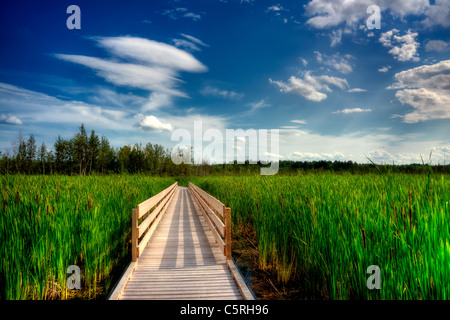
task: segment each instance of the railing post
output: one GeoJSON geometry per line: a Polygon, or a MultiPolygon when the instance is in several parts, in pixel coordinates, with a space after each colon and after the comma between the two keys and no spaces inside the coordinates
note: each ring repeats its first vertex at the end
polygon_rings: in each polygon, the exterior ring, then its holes
{"type": "Polygon", "coordinates": [[[231,209],[225,206],[224,210],[225,230],[225,252],[226,260],[230,260],[231,258],[231,209]]]}
{"type": "Polygon", "coordinates": [[[131,234],[132,248],[132,262],[136,262],[137,260],[137,247],[138,243],[137,234],[137,219],[138,221],[137,214],[137,209],[132,209],[132,230],[131,234]]]}

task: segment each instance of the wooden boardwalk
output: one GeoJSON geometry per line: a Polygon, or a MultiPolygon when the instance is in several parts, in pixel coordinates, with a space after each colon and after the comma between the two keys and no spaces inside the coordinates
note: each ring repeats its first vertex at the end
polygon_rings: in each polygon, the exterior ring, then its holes
{"type": "Polygon", "coordinates": [[[142,253],[135,264],[130,266],[119,283],[110,299],[130,300],[141,300],[148,299],[167,300],[174,299],[178,300],[209,299],[217,300],[252,299],[251,295],[232,261],[226,259],[210,229],[199,203],[191,194],[190,189],[183,187],[176,187],[173,197],[167,204],[167,208],[142,253]]]}

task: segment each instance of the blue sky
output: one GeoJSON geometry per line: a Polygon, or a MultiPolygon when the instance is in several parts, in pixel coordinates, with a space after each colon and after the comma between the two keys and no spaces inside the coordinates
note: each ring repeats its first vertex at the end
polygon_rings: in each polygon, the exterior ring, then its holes
{"type": "Polygon", "coordinates": [[[20,131],[25,137],[33,133],[39,145],[42,141],[52,148],[57,136],[71,138],[81,124],[108,138],[113,146],[156,143],[172,148],[177,142],[171,140],[171,135],[178,127],[193,131],[194,120],[202,120],[203,129],[279,129],[279,155],[281,160],[350,160],[367,163],[366,155],[377,162],[402,163],[421,162],[421,154],[426,160],[432,151],[432,163],[450,162],[450,2],[442,0],[361,0],[341,1],[321,0],[299,1],[219,0],[130,1],[9,1],[2,4],[0,40],[0,151],[14,154],[13,142],[20,131]],[[81,8],[81,30],[67,29],[66,22],[70,15],[65,10],[73,3],[81,8]],[[381,29],[368,29],[366,21],[372,15],[366,11],[370,5],[380,6],[381,29]]]}

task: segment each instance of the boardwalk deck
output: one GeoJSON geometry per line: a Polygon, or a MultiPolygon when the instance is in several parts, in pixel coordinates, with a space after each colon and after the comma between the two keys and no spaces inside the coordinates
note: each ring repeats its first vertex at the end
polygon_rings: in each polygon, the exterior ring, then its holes
{"type": "Polygon", "coordinates": [[[179,187],[141,256],[122,280],[123,290],[115,297],[123,300],[150,299],[167,300],[174,299],[178,300],[211,299],[216,300],[227,299],[227,300],[248,298],[236,282],[240,280],[242,286],[242,279],[236,279],[236,271],[220,250],[204,218],[200,213],[199,206],[193,198],[187,188],[179,187]]]}

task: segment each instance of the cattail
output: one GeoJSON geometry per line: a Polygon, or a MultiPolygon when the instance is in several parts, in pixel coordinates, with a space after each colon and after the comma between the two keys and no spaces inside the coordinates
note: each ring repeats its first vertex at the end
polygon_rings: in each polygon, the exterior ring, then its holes
{"type": "Polygon", "coordinates": [[[401,215],[403,219],[403,222],[404,230],[406,230],[406,215],[404,213],[403,207],[401,207],[401,215]]]}
{"type": "Polygon", "coordinates": [[[20,196],[18,191],[17,192],[16,190],[15,201],[17,205],[20,201],[20,196]]]}
{"type": "Polygon", "coordinates": [[[312,209],[312,211],[314,224],[316,224],[316,220],[315,211],[314,202],[311,203],[312,209]]]}
{"type": "Polygon", "coordinates": [[[411,191],[409,188],[409,217],[410,225],[410,229],[412,229],[412,206],[411,195],[411,191]]]}
{"type": "Polygon", "coordinates": [[[366,239],[365,230],[366,229],[362,228],[361,229],[363,240],[364,249],[366,249],[366,239]]]}

